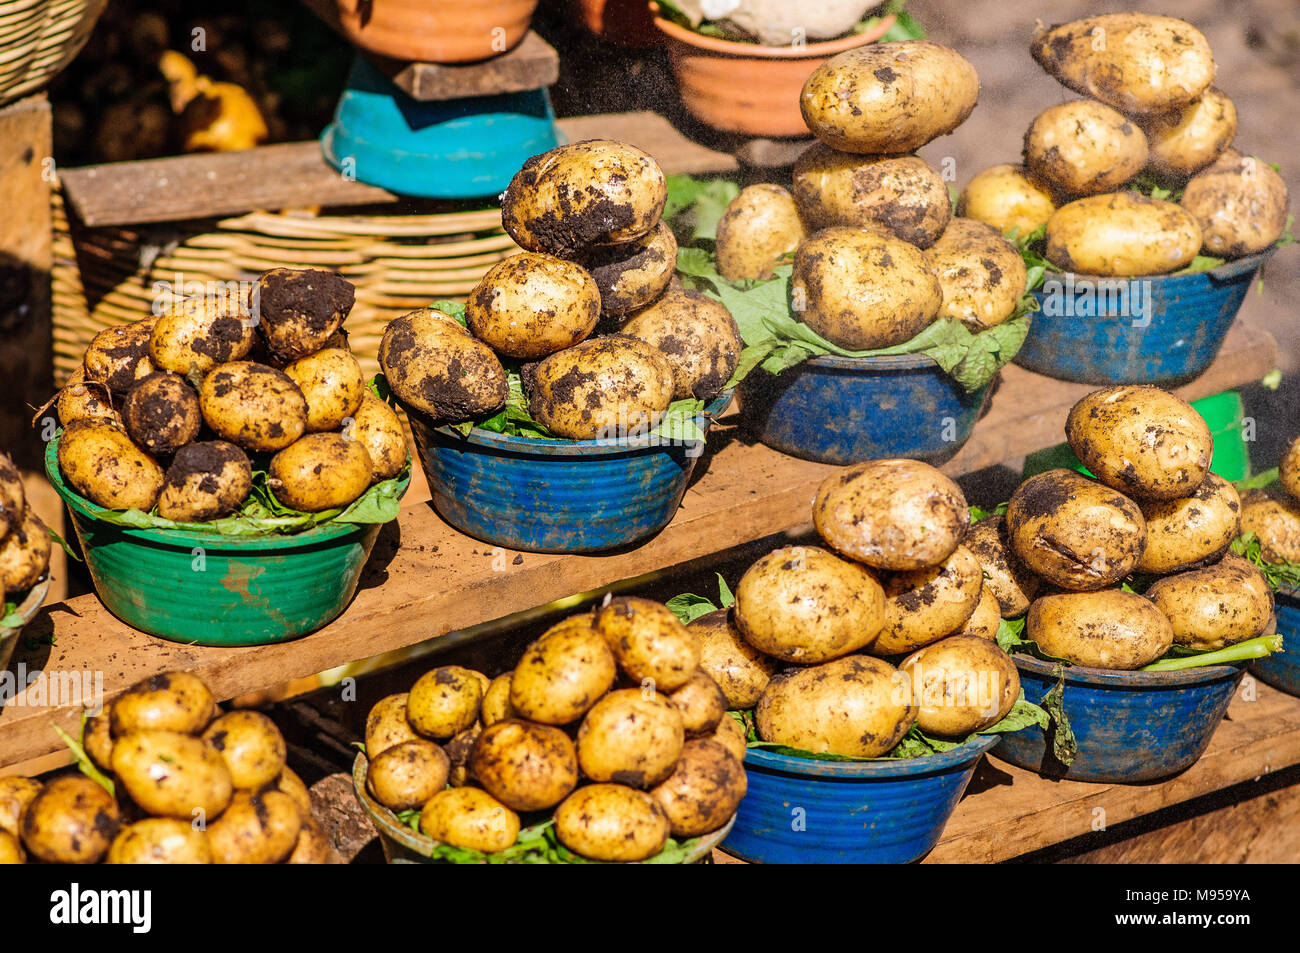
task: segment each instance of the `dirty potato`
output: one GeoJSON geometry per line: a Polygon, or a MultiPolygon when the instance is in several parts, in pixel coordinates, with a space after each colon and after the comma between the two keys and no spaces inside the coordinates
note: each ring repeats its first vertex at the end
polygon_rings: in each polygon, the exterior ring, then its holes
{"type": "Polygon", "coordinates": [[[275,790],[257,792],[238,792],[227,809],[207,827],[207,835],[215,864],[273,864],[283,862],[296,847],[302,823],[298,807],[290,797],[275,790]]]}
{"type": "Polygon", "coordinates": [[[222,755],[213,744],[205,739],[171,731],[141,730],[118,737],[113,749],[112,764],[113,772],[133,801],[151,815],[191,820],[201,815],[210,821],[222,813],[231,802],[235,786],[222,755]]]}
{"type": "Polygon", "coordinates": [[[1148,168],[1162,179],[1177,181],[1185,180],[1212,163],[1228,149],[1237,133],[1237,113],[1232,100],[1220,90],[1211,86],[1197,99],[1185,106],[1147,118],[1143,123],[1149,146],[1148,168]]]}
{"type": "Polygon", "coordinates": [[[500,355],[522,360],[535,360],[572,346],[587,338],[595,328],[601,313],[602,291],[590,272],[577,263],[546,254],[524,252],[505,259],[490,268],[466,300],[465,315],[470,332],[500,355]]]}
{"type": "Polygon", "coordinates": [[[219,716],[209,724],[202,737],[221,753],[236,789],[259,789],[275,781],[284,769],[287,753],[284,739],[275,723],[267,715],[251,710],[235,710],[219,716]]]}
{"type": "Polygon", "coordinates": [[[809,234],[794,198],[789,191],[776,184],[759,184],[746,187],[728,206],[717,226],[715,246],[719,273],[730,282],[769,277],[773,267],[788,255],[792,255],[809,234]]]}
{"type": "Polygon", "coordinates": [[[1142,596],[1117,589],[1107,589],[1093,592],[1071,592],[1042,596],[1033,603],[1027,615],[1024,637],[1035,642],[1045,654],[1088,667],[1125,670],[1138,669],[1162,656],[1173,644],[1173,629],[1168,619],[1152,602],[1142,596]]]}
{"type": "Polygon", "coordinates": [[[726,699],[717,683],[704,671],[698,670],[687,683],[669,694],[669,699],[682,715],[684,729],[688,738],[712,735],[721,719],[726,715],[727,708],[726,699]]]}
{"type": "Polygon", "coordinates": [[[1015,247],[990,226],[967,218],[953,218],[941,237],[926,251],[926,257],[941,286],[943,299],[939,316],[961,321],[975,332],[1002,324],[1014,315],[1027,288],[1027,271],[1022,257],[1015,247]]]}
{"type": "Polygon", "coordinates": [[[470,727],[477,719],[483,693],[482,685],[474,672],[460,666],[441,666],[430,671],[417,680],[408,695],[406,702],[407,720],[419,735],[434,739],[448,739],[470,727]]]}
{"type": "Polygon", "coordinates": [[[438,792],[446,788],[450,769],[450,759],[443,747],[424,739],[415,739],[389,747],[371,760],[367,770],[367,786],[372,796],[391,810],[398,811],[421,807],[438,792]]]}
{"type": "Polygon", "coordinates": [[[688,625],[688,630],[697,636],[701,649],[699,668],[701,672],[709,676],[723,693],[726,708],[732,710],[751,709],[757,702],[772,675],[779,669],[778,662],[748,644],[736,623],[733,609],[722,609],[702,616],[688,625]]]}
{"type": "Polygon", "coordinates": [[[250,494],[252,483],[252,467],[248,456],[238,447],[225,441],[217,440],[191,443],[178,450],[166,472],[157,504],[159,517],[180,522],[203,522],[228,516],[236,510],[250,494]]]}
{"type": "Polygon", "coordinates": [[[403,742],[416,740],[420,737],[411,726],[407,716],[408,693],[388,695],[375,704],[369,711],[365,726],[365,739],[366,753],[372,761],[385,751],[403,742]]]}
{"type": "Polygon", "coordinates": [[[507,718],[485,728],[475,744],[469,763],[472,776],[492,795],[512,810],[525,812],[548,809],[560,803],[578,784],[578,757],[573,743],[565,732],[556,727],[507,718]]]}
{"type": "Polygon", "coordinates": [[[392,391],[404,405],[428,415],[436,421],[462,422],[491,413],[503,407],[508,395],[507,375],[498,357],[487,345],[476,339],[455,320],[434,309],[425,309],[402,316],[389,323],[381,340],[378,358],[392,391]]]}
{"type": "Polygon", "coordinates": [[[687,742],[672,774],[650,792],[668,819],[672,837],[683,839],[701,836],[717,830],[726,824],[747,792],[747,779],[743,766],[723,745],[710,739],[702,739],[687,742]]]}
{"type": "Polygon", "coordinates": [[[1050,187],[1033,177],[1023,165],[1000,164],[981,171],[969,182],[959,198],[956,214],[989,225],[1004,235],[1013,234],[1019,237],[1027,236],[1048,221],[1057,207],[1057,200],[1050,187]]]}
{"type": "Polygon", "coordinates": [[[349,505],[369,488],[373,466],[363,444],[337,433],[307,434],[274,455],[268,469],[268,485],[278,501],[289,508],[306,512],[315,512],[349,505]]]}
{"type": "Polygon", "coordinates": [[[980,564],[984,590],[996,598],[1003,618],[1017,618],[1024,614],[1038,590],[1041,581],[1015,556],[1011,546],[1005,520],[1002,515],[988,517],[971,526],[963,542],[980,564]]]}
{"type": "Polygon", "coordinates": [[[197,735],[211,722],[215,706],[215,699],[205,683],[197,677],[187,672],[168,672],[146,678],[134,684],[113,701],[108,711],[112,736],[119,739],[127,733],[145,730],[158,730],[197,735]]]}
{"type": "Polygon", "coordinates": [[[962,737],[989,727],[1004,718],[1017,701],[1020,691],[1020,680],[1017,668],[1005,651],[989,640],[964,636],[953,636],[920,649],[901,662],[899,668],[909,676],[917,711],[917,723],[924,732],[951,737],[962,737]]]}
{"type": "Polygon", "coordinates": [[[1290,442],[1283,454],[1279,467],[1279,480],[1284,491],[1295,500],[1300,500],[1300,436],[1290,442]]]}
{"type": "Polygon", "coordinates": [[[729,713],[719,723],[712,738],[726,748],[738,761],[743,763],[748,747],[745,731],[738,720],[729,713]]]}
{"type": "Polygon", "coordinates": [[[518,716],[510,701],[513,679],[513,670],[497,676],[490,681],[488,690],[484,694],[480,711],[480,719],[485,728],[497,722],[518,716]]]}
{"type": "Polygon", "coordinates": [[[1271,562],[1300,562],[1300,501],[1288,495],[1266,490],[1252,490],[1241,497],[1241,533],[1254,533],[1260,542],[1262,559],[1271,562]]]}
{"type": "Polygon", "coordinates": [[[650,304],[667,289],[676,272],[678,247],[673,231],[667,222],[661,221],[656,227],[644,236],[622,245],[597,246],[583,253],[579,261],[594,280],[599,290],[601,312],[606,315],[621,316],[650,304]]]}
{"type": "Polygon", "coordinates": [[[109,865],[138,865],[147,864],[168,865],[191,864],[211,864],[213,860],[211,848],[205,832],[194,827],[191,821],[168,818],[146,818],[124,827],[110,845],[105,861],[109,865]]]}
{"type": "Polygon", "coordinates": [[[149,344],[156,319],[151,318],[125,325],[107,328],[95,334],[84,354],[83,365],[86,380],[106,385],[114,395],[124,396],[135,382],[147,376],[155,370],[149,356],[149,344]]]}
{"type": "Polygon", "coordinates": [[[681,752],[685,739],[684,723],[680,713],[667,697],[656,692],[638,688],[614,690],[605,696],[587,713],[577,734],[578,762],[584,775],[596,782],[614,782],[638,788],[653,787],[669,775],[681,752]]]}
{"type": "Polygon", "coordinates": [[[1040,113],[1029,126],[1024,139],[1024,163],[1029,173],[1068,196],[1087,196],[1113,191],[1138,174],[1147,164],[1149,149],[1143,129],[1115,110],[1091,99],[1056,104],[1040,113]]]}
{"type": "Polygon", "coordinates": [[[139,446],[154,455],[169,455],[190,442],[197,436],[203,421],[198,396],[190,385],[179,375],[167,372],[155,372],[135,383],[128,393],[123,406],[122,418],[128,433],[139,446]]]}
{"type": "Polygon", "coordinates": [[[482,789],[471,787],[457,787],[439,792],[426,803],[420,814],[419,828],[427,837],[456,847],[488,853],[500,852],[513,845],[518,838],[520,823],[518,815],[482,789]]]}
{"type": "Polygon", "coordinates": [[[969,636],[992,641],[996,640],[1002,617],[1000,605],[994,593],[985,580],[975,611],[962,627],[954,632],[953,636],[969,636]]]}
{"type": "Polygon", "coordinates": [[[1078,199],[1060,207],[1047,222],[1045,256],[1061,270],[1089,275],[1126,277],[1162,274],[1177,271],[1192,262],[1202,246],[1201,228],[1191,213],[1177,205],[1128,190],[1078,199]]]}
{"type": "Polygon", "coordinates": [[[1263,634],[1271,622],[1274,604],[1272,589],[1262,572],[1248,561],[1229,553],[1217,564],[1160,578],[1144,594],[1171,621],[1174,643],[1199,651],[1213,651],[1263,634]]]}
{"type": "Polygon", "coordinates": [[[604,635],[596,628],[594,615],[586,614],[568,618],[553,626],[525,650],[516,667],[510,681],[509,707],[520,717],[550,725],[565,725],[578,720],[613,685],[617,672],[615,657],[604,635]]]}
{"type": "Polygon", "coordinates": [[[350,282],[333,272],[315,269],[276,268],[261,275],[253,291],[250,306],[253,320],[266,346],[282,360],[291,361],[307,356],[325,347],[342,325],[355,302],[355,288],[350,282]]]}
{"type": "Polygon", "coordinates": [[[1140,505],[1147,528],[1147,544],[1136,568],[1139,573],[1162,575],[1190,568],[1221,556],[1240,532],[1241,500],[1234,485],[1210,471],[1192,496],[1178,499],[1141,501],[1140,505]]]}
{"type": "Polygon", "coordinates": [[[46,575],[51,551],[51,538],[47,528],[30,507],[23,512],[20,523],[0,540],[0,593],[21,593],[31,588],[46,575]]]}
{"type": "Polygon", "coordinates": [[[21,523],[23,513],[26,509],[26,497],[21,473],[7,454],[0,452],[0,539],[6,536],[10,531],[21,523]]]}
{"type": "Polygon", "coordinates": [[[875,655],[897,655],[927,645],[954,633],[968,622],[979,603],[982,590],[981,565],[967,548],[959,546],[944,562],[936,566],[892,574],[884,580],[886,622],[868,650],[875,655]]]}
{"type": "Polygon", "coordinates": [[[156,318],[148,346],[149,359],[155,368],[185,377],[193,374],[200,378],[217,365],[242,359],[248,356],[254,345],[255,333],[252,320],[239,313],[237,308],[226,307],[205,299],[197,299],[156,318]]]}
{"type": "Polygon", "coordinates": [[[117,804],[111,795],[95,781],[81,775],[65,775],[56,778],[44,785],[23,813],[21,839],[26,850],[46,863],[75,864],[97,863],[105,854],[118,831],[120,815],[117,804]]]}
{"type": "Polygon", "coordinates": [[[284,366],[284,373],[297,384],[307,403],[306,431],[315,432],[338,430],[345,420],[355,414],[367,390],[360,366],[349,350],[341,348],[326,348],[292,362],[284,366]]]}
{"type": "Polygon", "coordinates": [[[119,416],[115,407],[112,396],[106,385],[93,381],[86,381],[84,365],[75,370],[59,393],[55,407],[59,420],[64,427],[76,420],[95,418],[116,421],[119,416]]]}
{"type": "Polygon", "coordinates": [[[1202,232],[1204,253],[1218,257],[1233,258],[1262,252],[1276,242],[1286,228],[1289,198],[1285,181],[1272,167],[1253,156],[1244,156],[1230,148],[1210,165],[1195,175],[1186,186],[1180,204],[1195,220],[1202,232]]]}
{"type": "Polygon", "coordinates": [[[272,452],[284,449],[303,435],[307,423],[307,403],[299,386],[283,372],[256,362],[244,361],[218,365],[203,379],[199,395],[204,420],[218,436],[250,452],[272,452]]]}
{"type": "Polygon", "coordinates": [[[619,784],[592,784],[577,790],[559,806],[555,813],[556,833],[560,841],[569,849],[589,859],[607,862],[640,862],[661,852],[670,833],[670,824],[658,802],[648,794],[619,784]]]}
{"type": "Polygon", "coordinates": [[[605,639],[619,667],[628,677],[643,683],[649,683],[657,691],[670,692],[685,685],[699,668],[700,647],[695,635],[682,624],[673,613],[660,603],[637,597],[617,597],[596,611],[594,627],[605,639]]]}
{"type": "Polygon", "coordinates": [[[345,421],[343,435],[349,439],[356,441],[366,449],[372,467],[371,478],[373,483],[395,478],[405,467],[409,454],[406,440],[399,417],[389,404],[375,396],[367,388],[359,405],[352,414],[350,421],[345,421]]]}
{"type": "Polygon", "coordinates": [[[695,291],[671,289],[652,304],[635,313],[622,329],[623,334],[642,340],[663,352],[674,370],[674,400],[693,398],[709,402],[720,393],[736,369],[744,343],[734,318],[724,304],[695,291]]]}
{"type": "Polygon", "coordinates": [[[41,782],[33,778],[17,776],[8,776],[0,779],[0,830],[19,837],[22,829],[22,818],[25,811],[43,787],[41,782]]]}
{"type": "Polygon", "coordinates": [[[57,455],[61,473],[74,490],[93,502],[108,509],[138,509],[148,513],[153,507],[164,483],[164,471],[153,458],[138,448],[122,430],[99,419],[87,419],[67,424],[59,440],[57,455]]]}

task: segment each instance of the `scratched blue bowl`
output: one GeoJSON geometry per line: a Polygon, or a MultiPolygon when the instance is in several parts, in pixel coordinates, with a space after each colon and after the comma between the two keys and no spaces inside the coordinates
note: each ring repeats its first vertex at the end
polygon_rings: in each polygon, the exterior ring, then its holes
{"type": "Polygon", "coordinates": [[[1099,385],[1125,383],[1171,385],[1184,383],[1200,375],[1216,357],[1256,275],[1275,249],[1234,261],[1197,274],[1123,279],[1100,279],[1089,276],[1047,276],[1061,286],[1034,291],[1041,309],[1034,314],[1027,338],[1013,361],[1023,367],[1055,379],[1099,385]],[[1099,293],[1098,282],[1117,282],[1128,294],[1099,293]],[[1149,294],[1150,313],[1142,306],[1149,294]]]}
{"type": "Polygon", "coordinates": [[[935,846],[983,754],[998,742],[995,736],[984,736],[944,753],[904,760],[855,762],[818,761],[751,748],[744,757],[749,789],[738,810],[734,827],[723,844],[724,851],[751,862],[805,864],[870,863],[909,863],[922,857],[935,846]]]}
{"type": "MultiPolygon", "coordinates": [[[[655,445],[593,440],[554,440],[509,436],[474,428],[466,437],[447,427],[439,427],[407,407],[418,456],[426,474],[435,509],[450,525],[480,540],[509,549],[548,553],[592,553],[618,549],[651,537],[667,526],[677,511],[704,445],[700,442],[655,445]]],[[[701,430],[730,404],[729,391],[706,406],[701,430]]]]}
{"type": "Polygon", "coordinates": [[[1253,661],[1250,665],[1250,671],[1264,682],[1290,695],[1300,696],[1300,592],[1281,590],[1275,596],[1276,632],[1283,637],[1283,651],[1253,661]]]}
{"type": "MultiPolygon", "coordinates": [[[[1003,735],[992,756],[1046,776],[1101,783],[1147,782],[1167,777],[1188,768],[1203,754],[1225,713],[1246,668],[1226,665],[1169,672],[1114,671],[1077,666],[1066,666],[1063,706],[1079,750],[1068,768],[1055,759],[1046,732],[1036,726],[1003,735]]],[[[1038,703],[1056,683],[1053,664],[1020,654],[1014,657],[1027,699],[1038,703]]]]}
{"type": "Polygon", "coordinates": [[[967,395],[933,360],[921,354],[870,358],[816,357],[775,376],[757,368],[741,384],[742,414],[746,426],[763,444],[798,458],[839,465],[884,458],[911,458],[938,465],[952,458],[969,438],[984,405],[990,386],[967,395]]]}

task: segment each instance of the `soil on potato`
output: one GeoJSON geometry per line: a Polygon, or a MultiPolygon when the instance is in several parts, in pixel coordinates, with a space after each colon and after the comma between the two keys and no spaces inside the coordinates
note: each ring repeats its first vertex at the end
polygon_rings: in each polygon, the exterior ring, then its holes
{"type": "Polygon", "coordinates": [[[323,270],[309,269],[294,271],[273,271],[262,277],[259,292],[259,307],[261,320],[271,325],[301,320],[312,334],[322,333],[350,311],[355,301],[355,287],[337,273],[323,270]]]}

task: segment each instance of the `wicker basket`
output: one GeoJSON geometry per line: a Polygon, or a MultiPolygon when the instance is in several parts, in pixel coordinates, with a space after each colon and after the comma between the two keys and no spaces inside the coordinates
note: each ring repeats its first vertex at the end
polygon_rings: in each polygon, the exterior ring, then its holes
{"type": "Polygon", "coordinates": [[[95,23],[106,6],[107,0],[12,0],[0,3],[0,105],[20,98],[43,87],[76,56],[86,41],[95,23]]]}

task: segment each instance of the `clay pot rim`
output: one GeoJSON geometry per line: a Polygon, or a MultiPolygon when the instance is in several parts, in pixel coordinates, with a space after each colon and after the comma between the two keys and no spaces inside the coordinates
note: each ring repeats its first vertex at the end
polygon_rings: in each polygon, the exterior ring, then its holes
{"type": "Polygon", "coordinates": [[[897,18],[895,14],[888,14],[873,28],[861,34],[854,34],[834,40],[812,43],[800,48],[767,46],[705,36],[681,26],[662,16],[658,4],[651,0],[650,7],[656,28],[669,38],[699,49],[730,57],[772,60],[792,60],[828,57],[876,41],[893,27],[897,18]]]}

